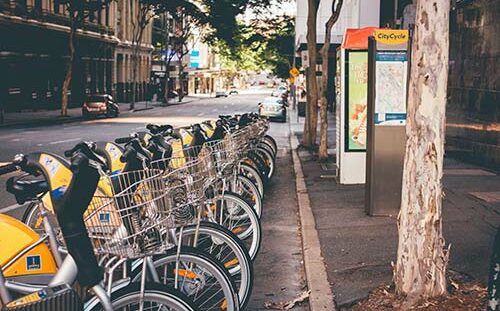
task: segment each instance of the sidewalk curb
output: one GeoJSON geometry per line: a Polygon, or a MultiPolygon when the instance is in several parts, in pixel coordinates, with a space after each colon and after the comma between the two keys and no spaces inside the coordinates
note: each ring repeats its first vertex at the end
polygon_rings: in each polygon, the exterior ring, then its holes
{"type": "Polygon", "coordinates": [[[50,118],[39,120],[29,120],[25,122],[17,122],[5,124],[0,124],[0,129],[6,129],[22,127],[29,127],[49,125],[58,125],[76,122],[86,120],[81,116],[76,116],[74,117],[57,117],[49,119],[50,118]]]}
{"type": "Polygon", "coordinates": [[[297,150],[299,144],[296,136],[292,132],[290,123],[289,135],[292,154],[293,166],[296,178],[296,189],[299,208],[299,212],[301,228],[301,233],[304,262],[307,286],[311,293],[309,299],[310,311],[337,311],[334,301],[333,293],[327,278],[326,267],[321,252],[319,237],[316,228],[315,220],[311,208],[309,196],[297,150]]]}
{"type": "Polygon", "coordinates": [[[151,107],[143,108],[135,109],[130,112],[138,112],[148,110],[154,109],[154,108],[152,105],[151,107]]]}

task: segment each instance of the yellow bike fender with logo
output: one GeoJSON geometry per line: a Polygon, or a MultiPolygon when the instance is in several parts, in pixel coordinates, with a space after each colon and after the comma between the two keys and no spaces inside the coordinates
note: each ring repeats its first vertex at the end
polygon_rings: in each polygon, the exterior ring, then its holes
{"type": "Polygon", "coordinates": [[[56,264],[51,252],[45,243],[40,243],[27,252],[23,254],[22,253],[29,247],[38,243],[40,239],[37,233],[20,221],[12,217],[6,215],[0,214],[0,266],[5,277],[11,277],[42,274],[54,274],[57,270],[56,264]],[[14,258],[22,254],[18,259],[14,258]]]}

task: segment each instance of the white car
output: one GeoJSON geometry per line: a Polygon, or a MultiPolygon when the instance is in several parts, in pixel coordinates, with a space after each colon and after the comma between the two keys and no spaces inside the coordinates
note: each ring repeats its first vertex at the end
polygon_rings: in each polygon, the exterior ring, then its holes
{"type": "Polygon", "coordinates": [[[279,86],[277,89],[273,90],[272,94],[271,95],[271,96],[280,97],[288,91],[286,86],[279,86]]]}
{"type": "Polygon", "coordinates": [[[282,121],[282,122],[286,122],[287,118],[287,103],[282,98],[276,97],[266,97],[263,102],[259,103],[259,115],[267,117],[271,119],[278,119],[282,121]]]}

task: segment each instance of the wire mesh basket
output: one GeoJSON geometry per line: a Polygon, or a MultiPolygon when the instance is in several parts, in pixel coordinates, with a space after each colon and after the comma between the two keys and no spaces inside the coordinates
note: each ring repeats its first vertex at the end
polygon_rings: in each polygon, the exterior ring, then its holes
{"type": "Polygon", "coordinates": [[[225,176],[229,175],[233,173],[234,165],[238,162],[239,156],[238,147],[235,143],[234,138],[230,135],[226,135],[225,139],[212,141],[206,143],[207,148],[210,150],[210,158],[214,166],[219,177],[225,176]]]}
{"type": "Polygon", "coordinates": [[[197,153],[196,157],[186,156],[165,158],[151,162],[151,167],[156,168],[160,168],[164,171],[163,178],[167,190],[167,203],[171,211],[169,223],[170,227],[176,227],[186,225],[194,222],[205,197],[205,190],[209,188],[217,178],[216,173],[215,163],[212,159],[210,151],[206,148],[201,148],[198,150],[186,150],[186,154],[191,154],[196,151],[197,153]]]}
{"type": "Polygon", "coordinates": [[[109,254],[127,258],[138,258],[164,252],[167,246],[165,231],[171,210],[168,204],[167,189],[163,179],[163,172],[159,170],[146,170],[142,171],[123,172],[101,178],[99,189],[91,202],[84,216],[85,224],[97,255],[105,255],[109,254]]]}

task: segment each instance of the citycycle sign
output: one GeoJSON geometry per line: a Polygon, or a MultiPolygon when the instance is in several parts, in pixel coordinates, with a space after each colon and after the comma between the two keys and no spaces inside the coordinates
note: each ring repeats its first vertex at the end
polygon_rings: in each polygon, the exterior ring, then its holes
{"type": "Polygon", "coordinates": [[[409,34],[408,30],[402,30],[382,29],[378,29],[380,30],[375,30],[374,35],[376,41],[382,44],[391,45],[397,45],[407,43],[409,39],[409,34]]]}

